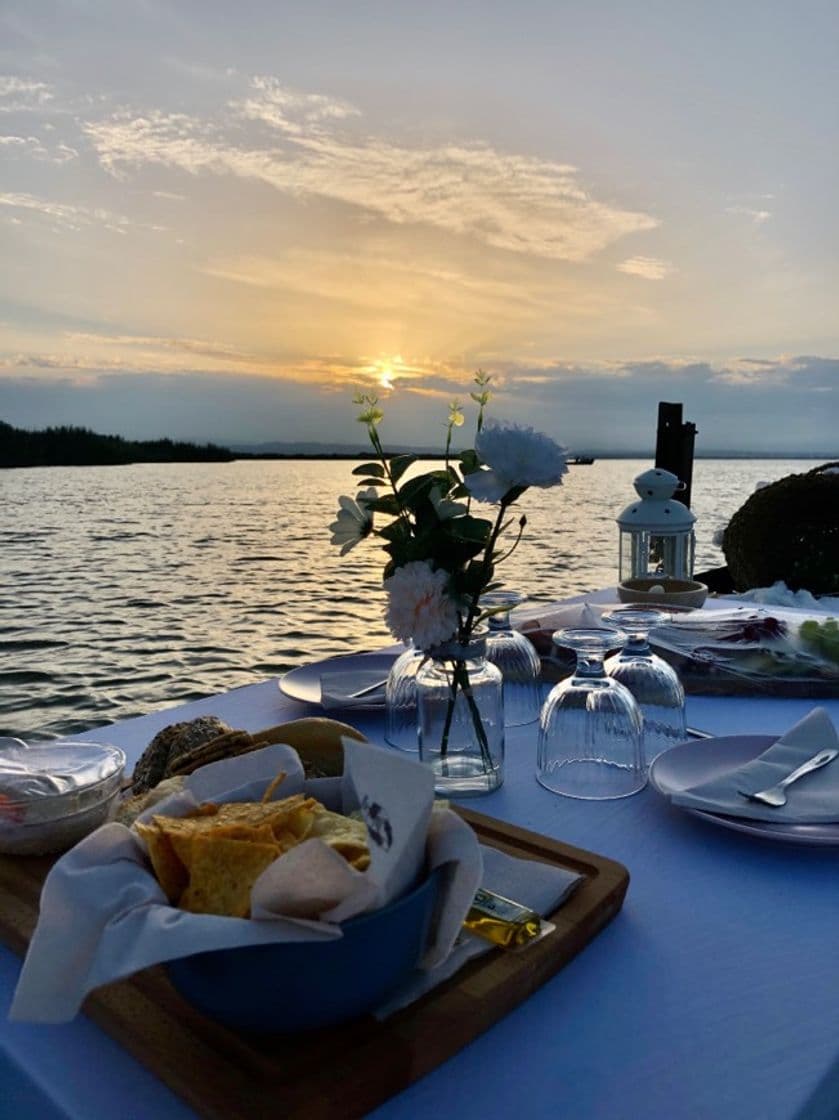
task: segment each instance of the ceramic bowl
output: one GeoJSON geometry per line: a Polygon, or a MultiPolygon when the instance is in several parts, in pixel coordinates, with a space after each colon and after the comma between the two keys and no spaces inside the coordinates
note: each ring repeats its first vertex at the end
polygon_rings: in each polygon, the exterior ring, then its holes
{"type": "Polygon", "coordinates": [[[698,581],[688,580],[664,579],[655,577],[626,580],[619,584],[617,590],[620,601],[624,603],[639,603],[679,609],[699,609],[704,603],[708,594],[708,586],[698,581]]]}
{"type": "Polygon", "coordinates": [[[343,937],[330,941],[257,945],[202,953],[166,962],[165,968],[174,987],[201,1012],[235,1030],[254,1032],[293,1033],[337,1025],[372,1010],[412,974],[424,950],[441,882],[441,869],[437,869],[414,889],[386,907],[343,923],[343,937]]]}

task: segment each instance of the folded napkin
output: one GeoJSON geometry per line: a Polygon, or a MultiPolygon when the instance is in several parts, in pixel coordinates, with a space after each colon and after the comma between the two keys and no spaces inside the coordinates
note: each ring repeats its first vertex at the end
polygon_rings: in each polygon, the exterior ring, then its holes
{"type": "Polygon", "coordinates": [[[376,668],[362,668],[330,671],[320,675],[321,693],[321,705],[326,710],[335,710],[355,708],[380,708],[385,702],[385,682],[386,672],[380,666],[376,668]],[[373,686],[382,681],[380,688],[373,690],[373,686]],[[365,690],[364,696],[352,695],[365,690]]]}
{"type": "MultiPolygon", "coordinates": [[[[529,907],[544,917],[553,912],[570,897],[585,877],[569,870],[537,861],[516,858],[493,848],[481,845],[483,857],[483,887],[529,907]]],[[[383,1019],[411,1003],[453,975],[468,961],[493,949],[490,942],[464,931],[451,950],[436,966],[426,971],[418,970],[399,990],[374,1012],[376,1018],[383,1019]]],[[[430,962],[427,957],[424,963],[427,969],[430,962]]]]}
{"type": "Polygon", "coordinates": [[[622,604],[617,603],[607,604],[593,604],[587,601],[555,607],[547,604],[517,612],[514,616],[514,626],[524,632],[536,630],[548,630],[552,631],[565,628],[598,628],[602,626],[601,616],[604,612],[615,609],[622,604]]]}
{"type": "Polygon", "coordinates": [[[776,823],[803,824],[839,822],[839,758],[793,783],[787,790],[787,805],[775,808],[744,798],[738,791],[756,792],[773,786],[822,749],[839,748],[839,737],[825,708],[816,707],[760,756],[747,764],[713,779],[671,795],[671,803],[687,808],[776,823]]]}

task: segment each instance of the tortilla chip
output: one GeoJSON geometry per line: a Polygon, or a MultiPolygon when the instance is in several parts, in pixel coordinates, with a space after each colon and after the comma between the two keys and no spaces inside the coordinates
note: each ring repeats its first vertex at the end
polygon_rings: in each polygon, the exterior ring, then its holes
{"type": "Polygon", "coordinates": [[[253,843],[275,844],[275,836],[269,823],[256,826],[247,824],[234,823],[217,825],[212,831],[212,837],[241,840],[253,843]]]}
{"type": "Polygon", "coordinates": [[[250,914],[250,896],[252,887],[257,878],[280,854],[275,844],[260,844],[211,836],[196,836],[193,840],[189,885],[180,897],[180,907],[193,912],[247,918],[250,914]]]}
{"type": "Polygon", "coordinates": [[[261,799],[262,803],[266,803],[270,801],[277,788],[285,781],[287,774],[285,771],[280,771],[274,779],[273,779],[264,792],[261,799]]]}
{"type": "Polygon", "coordinates": [[[370,862],[365,823],[329,811],[314,798],[299,794],[273,802],[205,803],[178,819],[155,814],[150,823],[134,826],[146,842],[153,869],[170,902],[190,911],[240,917],[249,917],[251,886],[267,866],[280,856],[312,835],[321,838],[358,870],[365,870],[370,862]]]}
{"type": "Polygon", "coordinates": [[[318,803],[309,837],[318,837],[339,853],[357,870],[366,870],[370,863],[369,848],[365,822],[331,812],[318,803]]]}
{"type": "Polygon", "coordinates": [[[154,873],[169,902],[175,905],[189,882],[189,874],[186,867],[175,851],[170,837],[156,828],[138,823],[134,826],[139,835],[145,840],[154,873]]]}

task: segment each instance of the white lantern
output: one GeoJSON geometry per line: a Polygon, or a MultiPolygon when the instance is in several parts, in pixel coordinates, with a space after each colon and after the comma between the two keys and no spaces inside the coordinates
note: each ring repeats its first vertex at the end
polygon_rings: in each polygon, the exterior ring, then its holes
{"type": "Polygon", "coordinates": [[[685,486],[674,473],[653,467],[639,475],[633,482],[639,499],[626,507],[617,519],[620,530],[620,547],[619,560],[620,580],[656,577],[684,580],[693,579],[695,543],[694,528],[696,517],[685,505],[674,498],[673,494],[685,486]]]}

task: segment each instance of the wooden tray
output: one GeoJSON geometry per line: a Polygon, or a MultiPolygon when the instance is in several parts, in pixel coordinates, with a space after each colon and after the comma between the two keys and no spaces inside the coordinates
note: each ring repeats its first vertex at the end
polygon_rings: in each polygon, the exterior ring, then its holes
{"type": "MultiPolygon", "coordinates": [[[[381,1024],[368,1016],[343,1027],[300,1036],[238,1035],[199,1014],[178,995],[159,967],[96,990],[87,1000],[83,1010],[191,1106],[198,1115],[213,1120],[260,1120],[270,1114],[291,1120],[351,1120],[364,1115],[446,1060],[531,994],[580,951],[619,912],[630,878],[625,868],[614,861],[467,810],[458,810],[476,831],[482,842],[515,856],[554,864],[584,874],[585,880],[566,903],[550,917],[557,929],[522,953],[505,953],[497,948],[466,964],[456,975],[381,1024]]],[[[40,890],[52,858],[0,856],[0,936],[15,952],[24,953],[37,920],[40,890]]]]}

